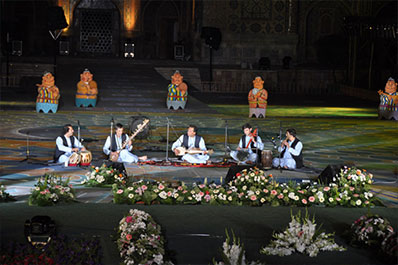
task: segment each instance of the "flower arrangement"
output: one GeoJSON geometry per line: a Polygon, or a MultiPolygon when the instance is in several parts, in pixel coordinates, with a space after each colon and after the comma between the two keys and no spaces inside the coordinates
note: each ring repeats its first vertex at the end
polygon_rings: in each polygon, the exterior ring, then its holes
{"type": "Polygon", "coordinates": [[[129,204],[140,203],[150,204],[154,203],[169,204],[208,204],[231,205],[245,205],[260,206],[264,204],[269,204],[273,206],[286,205],[306,206],[315,205],[329,206],[366,207],[375,205],[375,198],[370,190],[370,186],[373,176],[364,171],[353,168],[345,168],[341,171],[340,176],[336,176],[333,182],[326,186],[317,183],[311,184],[297,184],[293,182],[279,184],[274,180],[272,175],[265,175],[265,171],[255,168],[246,169],[236,174],[236,178],[231,181],[224,186],[212,184],[195,184],[191,187],[188,187],[182,183],[175,185],[163,182],[147,182],[140,181],[125,185],[114,184],[112,188],[115,203],[125,203],[129,204]]]}
{"type": "Polygon", "coordinates": [[[344,251],[346,249],[336,244],[331,233],[327,234],[316,229],[315,216],[310,221],[307,211],[304,218],[301,217],[301,213],[300,210],[296,216],[291,215],[291,221],[288,228],[287,228],[281,233],[274,233],[273,236],[274,239],[268,246],[261,249],[259,253],[270,255],[288,256],[295,252],[306,254],[314,258],[321,251],[344,251]]]}
{"type": "Polygon", "coordinates": [[[395,232],[393,228],[388,220],[376,214],[367,214],[369,215],[364,215],[357,219],[351,226],[351,244],[356,245],[376,246],[379,247],[382,245],[382,242],[387,243],[388,241],[384,242],[389,236],[395,232]]]}
{"type": "Polygon", "coordinates": [[[0,188],[0,202],[6,202],[15,200],[8,192],[7,193],[4,185],[1,185],[0,188]]]}
{"type": "Polygon", "coordinates": [[[40,249],[36,248],[30,244],[24,244],[12,242],[3,248],[5,249],[0,250],[0,264],[8,265],[23,264],[35,265],[44,264],[88,264],[97,265],[101,264],[100,241],[96,238],[92,238],[70,239],[63,235],[58,235],[60,236],[53,237],[49,244],[40,249]]]}
{"type": "Polygon", "coordinates": [[[111,184],[117,183],[121,185],[125,185],[127,182],[127,176],[118,171],[118,170],[111,167],[108,167],[104,164],[100,167],[91,166],[90,170],[92,170],[86,174],[86,179],[81,183],[87,185],[85,186],[98,187],[103,187],[108,185],[111,184]]]}
{"type": "Polygon", "coordinates": [[[35,188],[33,188],[28,200],[29,205],[44,206],[50,206],[60,202],[70,202],[74,201],[75,197],[75,192],[70,183],[69,185],[70,177],[64,182],[61,177],[54,176],[56,175],[45,174],[45,175],[39,178],[37,184],[35,184],[35,188]]]}
{"type": "Polygon", "coordinates": [[[223,261],[221,262],[216,262],[213,258],[213,264],[216,265],[222,265],[226,264],[235,265],[255,265],[260,264],[262,263],[256,262],[247,262],[246,259],[243,244],[240,243],[240,239],[235,237],[235,236],[232,230],[232,242],[227,230],[226,231],[226,239],[223,245],[222,257],[223,261]]]}
{"type": "Polygon", "coordinates": [[[165,248],[164,250],[164,241],[161,235],[161,228],[148,213],[135,209],[131,209],[127,215],[119,222],[117,243],[121,258],[123,259],[123,263],[127,265],[134,264],[172,264],[164,261],[165,248]]]}

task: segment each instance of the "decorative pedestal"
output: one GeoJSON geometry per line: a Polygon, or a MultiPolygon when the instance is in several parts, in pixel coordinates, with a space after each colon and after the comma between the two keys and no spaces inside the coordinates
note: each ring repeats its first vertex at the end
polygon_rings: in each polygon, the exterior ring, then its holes
{"type": "Polygon", "coordinates": [[[398,111],[389,110],[384,108],[379,108],[378,113],[378,119],[383,119],[383,118],[387,120],[393,120],[391,119],[398,121],[398,111]]]}
{"type": "Polygon", "coordinates": [[[45,113],[49,113],[50,110],[52,113],[56,113],[57,112],[58,104],[50,103],[41,103],[37,102],[36,105],[36,111],[38,112],[43,111],[45,113]]]}
{"type": "Polygon", "coordinates": [[[266,116],[266,109],[264,108],[249,108],[249,118],[251,118],[254,114],[256,118],[265,118],[266,116]]]}
{"type": "Polygon", "coordinates": [[[79,107],[89,107],[91,105],[93,107],[97,106],[96,105],[96,100],[98,99],[94,98],[96,99],[90,99],[76,98],[75,101],[76,106],[79,107]]]}
{"type": "Polygon", "coordinates": [[[178,108],[185,109],[185,106],[187,101],[173,101],[167,100],[167,108],[169,109],[173,108],[174,110],[178,110],[178,108]]]}

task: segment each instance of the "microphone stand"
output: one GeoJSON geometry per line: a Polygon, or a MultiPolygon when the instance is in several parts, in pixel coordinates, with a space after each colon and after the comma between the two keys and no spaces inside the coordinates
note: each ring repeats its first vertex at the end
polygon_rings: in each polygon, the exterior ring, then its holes
{"type": "Polygon", "coordinates": [[[30,154],[29,143],[29,137],[30,133],[31,132],[27,131],[26,148],[26,154],[25,158],[18,162],[24,162],[26,161],[28,163],[32,163],[34,162],[41,163],[43,162],[35,159],[32,159],[32,157],[37,157],[35,156],[30,154]]]}
{"type": "MultiPolygon", "coordinates": [[[[282,148],[281,146],[281,151],[279,153],[279,163],[278,168],[282,174],[281,159],[282,148]]],[[[279,134],[280,142],[280,147],[282,143],[282,121],[280,121],[280,130],[279,134]]]]}
{"type": "MultiPolygon", "coordinates": [[[[259,161],[258,149],[260,148],[256,147],[256,167],[259,167],[260,164],[259,161]]],[[[257,138],[256,141],[256,145],[257,143],[258,138],[259,132],[258,127],[256,127],[257,135],[258,136],[254,136],[257,138]]]]}
{"type": "Polygon", "coordinates": [[[225,149],[224,160],[226,163],[229,156],[228,147],[228,123],[226,119],[225,122],[225,149]]]}
{"type": "Polygon", "coordinates": [[[167,130],[166,145],[166,157],[165,159],[167,163],[169,161],[168,157],[168,153],[169,137],[170,122],[168,118],[169,117],[166,117],[167,121],[167,130]]]}

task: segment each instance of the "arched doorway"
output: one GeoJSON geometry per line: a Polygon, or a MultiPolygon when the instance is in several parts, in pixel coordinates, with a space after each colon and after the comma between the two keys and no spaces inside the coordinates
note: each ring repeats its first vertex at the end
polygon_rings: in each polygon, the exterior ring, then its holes
{"type": "Polygon", "coordinates": [[[119,42],[119,28],[120,30],[119,21],[119,13],[118,9],[112,1],[108,0],[99,0],[95,1],[85,0],[81,0],[76,6],[74,10],[74,19],[73,23],[74,29],[74,37],[75,51],[80,54],[101,55],[111,55],[118,56],[119,52],[118,46],[119,42]]]}
{"type": "Polygon", "coordinates": [[[174,44],[178,41],[179,33],[179,13],[174,1],[150,1],[144,8],[144,39],[146,44],[143,51],[144,57],[149,58],[170,59],[174,59],[174,44]]]}

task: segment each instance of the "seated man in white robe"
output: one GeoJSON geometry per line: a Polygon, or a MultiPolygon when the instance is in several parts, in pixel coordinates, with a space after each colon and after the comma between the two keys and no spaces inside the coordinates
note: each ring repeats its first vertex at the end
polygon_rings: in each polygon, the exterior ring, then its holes
{"type": "Polygon", "coordinates": [[[63,128],[63,135],[56,138],[56,147],[54,157],[54,161],[57,163],[66,163],[72,155],[74,153],[76,153],[80,151],[85,151],[86,149],[85,148],[78,139],[74,136],[73,137],[74,130],[71,124],[66,124],[63,128]]]}
{"type": "Polygon", "coordinates": [[[112,137],[108,136],[105,143],[103,147],[103,152],[107,155],[111,155],[112,152],[117,153],[118,157],[117,162],[124,163],[135,163],[141,160],[146,160],[148,156],[143,156],[139,157],[130,152],[133,148],[132,143],[129,139],[128,135],[123,133],[123,125],[117,122],[115,134],[112,134],[112,137]],[[125,146],[123,146],[127,139],[129,140],[125,146]]]}
{"type": "Polygon", "coordinates": [[[187,134],[181,135],[173,144],[171,149],[177,156],[182,155],[180,152],[179,147],[184,147],[188,152],[182,156],[182,160],[186,161],[190,163],[199,163],[197,164],[209,163],[208,161],[210,157],[207,155],[207,151],[203,137],[197,135],[197,127],[193,125],[189,125],[187,132],[187,134]],[[187,153],[190,151],[195,152],[201,152],[199,153],[191,154],[187,153]]]}
{"type": "Polygon", "coordinates": [[[303,167],[303,160],[302,151],[303,147],[302,143],[296,136],[296,129],[286,129],[286,139],[282,141],[281,145],[278,149],[281,159],[277,158],[273,159],[273,167],[281,167],[287,169],[294,169],[303,167]]]}
{"type": "Polygon", "coordinates": [[[244,134],[241,138],[236,151],[232,151],[230,152],[230,156],[235,160],[239,162],[247,163],[251,163],[253,164],[257,162],[258,155],[261,155],[261,150],[263,150],[264,146],[260,137],[261,136],[255,136],[252,131],[252,126],[247,123],[242,126],[242,129],[244,133],[244,134]],[[239,155],[240,153],[247,154],[246,160],[242,161],[242,159],[239,155]],[[258,149],[254,151],[253,150],[254,148],[258,149]]]}

